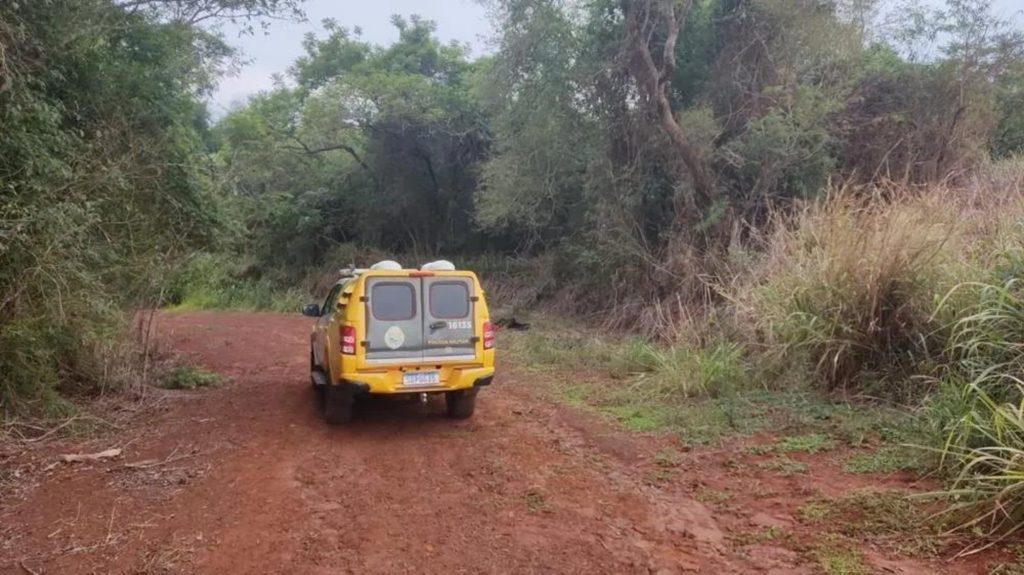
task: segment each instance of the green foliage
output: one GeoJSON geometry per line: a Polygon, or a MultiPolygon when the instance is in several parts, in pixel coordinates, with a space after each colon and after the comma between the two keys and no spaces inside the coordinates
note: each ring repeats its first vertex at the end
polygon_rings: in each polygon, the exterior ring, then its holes
{"type": "Polygon", "coordinates": [[[218,373],[209,371],[203,368],[195,366],[180,366],[171,370],[162,377],[162,386],[168,389],[185,390],[193,390],[202,388],[219,386],[223,381],[223,377],[218,373]]]}
{"type": "Polygon", "coordinates": [[[1022,360],[1021,347],[1024,343],[1024,295],[1018,280],[1014,278],[1001,283],[988,283],[960,286],[957,290],[969,290],[976,299],[973,305],[966,306],[953,326],[949,353],[955,358],[939,392],[930,402],[928,416],[945,441],[940,448],[943,462],[952,472],[955,478],[946,494],[955,501],[946,512],[961,528],[987,533],[999,533],[1018,529],[1024,522],[1024,483],[1021,479],[1021,462],[1024,458],[1024,383],[1020,379],[1022,360]]]}
{"type": "Polygon", "coordinates": [[[919,447],[907,445],[884,445],[868,452],[856,454],[849,458],[844,466],[844,470],[855,473],[893,473],[899,471],[911,471],[923,473],[934,467],[934,462],[929,460],[919,447]]]}
{"type": "Polygon", "coordinates": [[[109,0],[4,3],[0,8],[0,70],[4,71],[0,100],[0,281],[0,408],[5,415],[16,413],[46,414],[63,408],[60,396],[82,395],[128,383],[135,359],[128,341],[125,310],[157,302],[164,272],[189,250],[216,242],[223,212],[213,196],[204,160],[205,109],[198,98],[211,89],[212,79],[233,54],[217,37],[193,25],[162,20],[148,13],[128,10],[109,0]]]}
{"type": "Polygon", "coordinates": [[[817,453],[821,451],[829,450],[835,447],[834,441],[826,435],[818,433],[813,433],[802,435],[785,437],[780,440],[778,445],[780,450],[788,452],[794,452],[817,453]]]}
{"type": "Polygon", "coordinates": [[[620,352],[616,362],[618,370],[635,376],[636,383],[629,387],[630,391],[664,400],[697,396],[716,396],[726,394],[747,384],[748,376],[741,347],[733,343],[720,343],[696,350],[684,346],[664,347],[639,339],[631,339],[620,352]]]}
{"type": "Polygon", "coordinates": [[[393,251],[420,255],[467,250],[478,238],[473,221],[473,193],[477,186],[477,162],[488,152],[489,138],[481,108],[472,93],[476,66],[468,61],[465,47],[437,41],[434,24],[416,17],[392,20],[400,35],[397,42],[385,48],[363,42],[358,34],[327,20],[325,38],[310,36],[304,41],[305,55],[298,59],[290,72],[297,84],[294,88],[281,87],[257,97],[222,120],[215,131],[225,191],[241,197],[239,215],[245,230],[234,250],[256,258],[258,265],[280,271],[283,278],[294,280],[312,266],[323,264],[333,245],[354,241],[393,251]]]}
{"type": "Polygon", "coordinates": [[[929,502],[897,490],[860,489],[842,497],[812,500],[801,507],[799,511],[804,522],[821,525],[831,524],[837,526],[837,531],[829,534],[825,540],[840,544],[852,542],[869,542],[874,545],[890,547],[908,555],[933,555],[936,550],[938,536],[943,533],[944,527],[931,513],[931,506],[929,502]]]}
{"type": "Polygon", "coordinates": [[[766,470],[771,471],[783,476],[788,476],[807,473],[808,469],[807,464],[797,461],[785,456],[774,458],[760,464],[759,467],[766,470]]]}
{"type": "Polygon", "coordinates": [[[192,257],[173,277],[165,296],[165,302],[178,309],[229,309],[268,310],[295,313],[301,308],[302,303],[311,298],[298,288],[279,288],[276,283],[258,276],[253,266],[238,262],[229,256],[200,253],[192,257]]]}
{"type": "Polygon", "coordinates": [[[865,563],[862,556],[855,546],[845,544],[829,543],[820,545],[815,548],[814,553],[822,570],[828,575],[866,575],[872,572],[865,563]]]}
{"type": "MultiPolygon", "coordinates": [[[[735,345],[718,344],[702,349],[660,347],[639,339],[619,339],[584,331],[570,331],[540,320],[528,332],[499,332],[499,346],[520,365],[526,366],[535,374],[530,378],[549,383],[560,400],[607,415],[629,429],[640,431],[672,431],[688,444],[704,444],[737,434],[746,435],[767,430],[787,436],[769,450],[817,452],[841,443],[854,446],[923,443],[922,432],[909,412],[872,405],[838,404],[805,389],[775,391],[764,389],[749,376],[748,361],[735,345]]],[[[924,457],[916,457],[912,460],[924,466],[924,457]]]]}

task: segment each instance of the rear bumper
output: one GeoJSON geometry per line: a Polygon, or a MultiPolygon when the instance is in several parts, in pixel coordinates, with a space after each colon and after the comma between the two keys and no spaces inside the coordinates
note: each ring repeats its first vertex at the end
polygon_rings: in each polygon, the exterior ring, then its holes
{"type": "Polygon", "coordinates": [[[427,393],[452,391],[490,385],[494,376],[494,368],[481,367],[477,368],[446,368],[441,371],[441,384],[436,386],[402,386],[402,371],[397,369],[379,373],[347,373],[342,375],[339,385],[349,388],[354,395],[373,394],[427,393]]]}

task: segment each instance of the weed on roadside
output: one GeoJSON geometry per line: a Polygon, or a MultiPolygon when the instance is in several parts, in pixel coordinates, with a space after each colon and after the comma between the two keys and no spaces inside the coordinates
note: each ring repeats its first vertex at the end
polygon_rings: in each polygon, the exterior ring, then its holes
{"type": "Polygon", "coordinates": [[[647,484],[651,486],[658,486],[663,485],[671,481],[675,474],[674,470],[667,468],[659,468],[650,471],[645,474],[644,481],[647,484]]]}
{"type": "Polygon", "coordinates": [[[835,447],[835,442],[827,436],[819,433],[810,433],[810,434],[795,436],[789,436],[781,439],[778,444],[779,449],[785,452],[792,452],[817,453],[821,451],[829,450],[835,447]]]}
{"type": "Polygon", "coordinates": [[[855,454],[848,459],[844,465],[844,470],[853,473],[893,473],[899,471],[913,471],[922,473],[933,467],[929,454],[922,449],[910,446],[896,445],[885,445],[868,452],[855,454]]]}
{"type": "Polygon", "coordinates": [[[783,456],[774,458],[758,464],[761,469],[775,472],[783,476],[788,476],[807,473],[808,469],[807,464],[783,456]]]}
{"type": "Polygon", "coordinates": [[[695,494],[695,498],[702,503],[720,504],[719,505],[727,503],[732,499],[732,495],[729,493],[709,488],[703,488],[695,494]]]}
{"type": "Polygon", "coordinates": [[[526,508],[529,513],[547,513],[551,511],[550,507],[543,492],[536,488],[531,488],[525,492],[524,497],[526,508]]]}
{"type": "Polygon", "coordinates": [[[192,390],[209,387],[214,387],[220,385],[223,381],[223,377],[219,374],[197,366],[180,366],[171,370],[164,375],[161,380],[161,386],[167,389],[184,390],[192,390]]]}
{"type": "Polygon", "coordinates": [[[745,546],[775,542],[787,542],[792,540],[793,534],[789,531],[779,526],[769,525],[754,531],[739,533],[733,536],[732,539],[738,546],[745,546]]]}
{"type": "Polygon", "coordinates": [[[907,555],[932,555],[939,549],[939,537],[943,530],[942,526],[930,520],[932,512],[924,501],[909,498],[907,492],[891,490],[863,489],[841,498],[812,500],[799,508],[798,513],[805,522],[816,524],[829,524],[837,527],[836,534],[859,541],[867,541],[886,546],[907,555]]]}
{"type": "Polygon", "coordinates": [[[663,468],[675,468],[679,463],[677,454],[674,451],[663,449],[656,453],[654,460],[655,464],[663,468]]]}
{"type": "Polygon", "coordinates": [[[777,449],[775,444],[756,444],[747,448],[747,452],[756,455],[768,455],[774,453],[777,449]]]}
{"type": "Polygon", "coordinates": [[[865,564],[862,556],[855,546],[835,538],[831,538],[815,547],[814,555],[820,567],[826,575],[868,575],[872,572],[865,564]]]}

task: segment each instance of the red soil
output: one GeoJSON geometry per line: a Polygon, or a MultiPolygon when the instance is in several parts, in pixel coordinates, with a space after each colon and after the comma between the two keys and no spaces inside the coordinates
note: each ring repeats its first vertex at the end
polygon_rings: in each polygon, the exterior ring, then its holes
{"type": "MultiPolygon", "coordinates": [[[[359,409],[354,423],[332,428],[318,418],[308,380],[308,319],[291,316],[249,313],[168,313],[158,316],[158,333],[165,346],[229,377],[229,383],[214,390],[169,393],[154,408],[135,415],[126,428],[95,438],[0,446],[0,485],[10,486],[0,497],[0,572],[75,573],[705,573],[818,573],[813,550],[824,528],[802,523],[796,510],[813,497],[841,495],[863,486],[910,487],[910,476],[849,476],[828,454],[803,457],[810,473],[785,477],[756,466],[760,458],[735,445],[686,451],[672,437],[631,434],[572,408],[543,401],[534,383],[512,365],[502,365],[494,385],[480,393],[476,416],[464,423],[443,418],[443,406],[374,402],[359,409]],[[120,459],[84,464],[55,464],[57,454],[100,451],[114,446],[124,449],[120,459]],[[655,455],[667,449],[678,454],[678,464],[660,475],[655,455]],[[139,470],[124,464],[148,460],[160,463],[139,470]],[[769,531],[785,536],[757,537],[769,531]]],[[[984,562],[901,558],[888,549],[864,545],[862,551],[874,570],[887,573],[982,573],[984,562]]]]}

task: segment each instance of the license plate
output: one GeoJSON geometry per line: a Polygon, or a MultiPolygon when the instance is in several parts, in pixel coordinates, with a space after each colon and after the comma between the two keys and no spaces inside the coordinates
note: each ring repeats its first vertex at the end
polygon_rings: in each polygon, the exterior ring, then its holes
{"type": "Polygon", "coordinates": [[[403,386],[423,386],[436,385],[440,383],[439,372],[411,372],[403,374],[403,386]]]}

